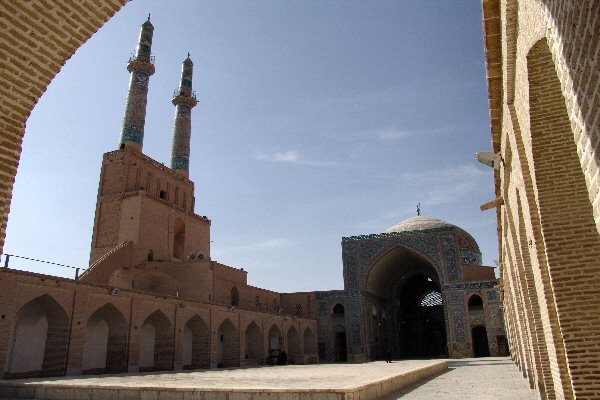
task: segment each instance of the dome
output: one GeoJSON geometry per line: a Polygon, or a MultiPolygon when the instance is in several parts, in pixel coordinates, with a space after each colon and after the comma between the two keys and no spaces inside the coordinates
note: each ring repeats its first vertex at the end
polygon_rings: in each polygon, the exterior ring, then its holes
{"type": "Polygon", "coordinates": [[[442,220],[424,216],[417,216],[401,222],[394,226],[386,230],[385,233],[404,232],[419,231],[440,228],[459,228],[454,225],[449,223],[442,220]]]}
{"type": "Polygon", "coordinates": [[[457,238],[457,242],[459,248],[480,252],[478,245],[474,238],[469,233],[457,226],[442,220],[424,216],[416,216],[401,222],[396,225],[391,227],[384,232],[387,233],[415,232],[434,229],[445,228],[453,229],[457,238]]]}

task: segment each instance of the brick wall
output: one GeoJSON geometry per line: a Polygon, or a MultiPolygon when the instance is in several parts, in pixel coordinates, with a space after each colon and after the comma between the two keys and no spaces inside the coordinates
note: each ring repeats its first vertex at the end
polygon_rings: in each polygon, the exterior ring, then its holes
{"type": "Polygon", "coordinates": [[[49,1],[43,0],[34,0],[26,2],[4,1],[0,4],[0,146],[2,150],[0,157],[0,253],[3,248],[14,180],[19,162],[26,121],[35,105],[50,82],[73,53],[125,4],[126,0],[108,0],[101,3],[66,0],[49,1]]]}
{"type": "MultiPolygon", "coordinates": [[[[261,331],[262,353],[257,356],[266,360],[268,332],[275,325],[283,334],[283,345],[287,346],[287,334],[292,327],[300,334],[299,348],[303,350],[306,336],[301,336],[307,329],[316,333],[316,320],[237,309],[231,311],[228,307],[211,304],[207,301],[197,301],[124,289],[111,294],[111,287],[74,281],[69,279],[3,269],[0,272],[0,302],[3,306],[0,327],[0,366],[5,373],[5,377],[18,377],[12,372],[10,355],[20,343],[14,336],[15,326],[20,324],[17,315],[31,305],[39,319],[45,315],[49,322],[48,340],[42,343],[44,371],[24,371],[28,377],[42,373],[55,375],[111,372],[137,371],[144,367],[149,370],[160,369],[164,370],[218,366],[220,353],[224,366],[237,366],[245,359],[245,329],[253,323],[261,331]],[[105,356],[107,361],[106,368],[89,368],[85,372],[83,362],[86,350],[90,345],[89,327],[99,321],[105,321],[109,328],[109,338],[105,356]],[[154,352],[149,352],[147,346],[151,341],[145,340],[142,332],[147,324],[152,324],[155,335],[154,352]],[[140,360],[151,358],[143,355],[153,355],[148,365],[140,365],[140,360]],[[220,347],[220,334],[224,335],[223,348],[220,347]],[[185,337],[191,333],[191,340],[185,337]]],[[[298,362],[302,362],[308,354],[300,353],[298,362]]],[[[312,335],[307,348],[312,351],[312,335]]]]}
{"type": "Polygon", "coordinates": [[[496,194],[504,198],[504,205],[498,209],[499,235],[502,263],[501,272],[505,321],[513,359],[542,398],[572,399],[600,397],[599,374],[600,344],[597,339],[600,335],[600,280],[597,273],[597,264],[600,254],[600,178],[599,169],[600,123],[599,110],[600,3],[592,0],[482,0],[493,150],[501,152],[504,164],[495,176],[496,194]]]}

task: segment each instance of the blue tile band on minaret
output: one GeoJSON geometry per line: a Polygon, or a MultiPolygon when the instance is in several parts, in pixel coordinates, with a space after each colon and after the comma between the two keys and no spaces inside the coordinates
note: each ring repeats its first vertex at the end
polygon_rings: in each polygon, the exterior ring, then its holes
{"type": "Polygon", "coordinates": [[[188,56],[182,65],[182,71],[180,84],[173,97],[172,102],[176,107],[173,133],[171,157],[171,168],[176,171],[187,177],[189,176],[189,163],[190,147],[191,125],[191,113],[192,109],[197,103],[196,97],[192,89],[193,64],[188,54],[188,56]]]}
{"type": "Polygon", "coordinates": [[[140,151],[142,150],[148,89],[149,77],[155,73],[154,61],[151,52],[152,39],[154,27],[150,22],[150,16],[148,19],[141,27],[138,43],[136,51],[130,59],[127,68],[131,74],[121,137],[121,147],[125,146],[132,147],[140,151]]]}

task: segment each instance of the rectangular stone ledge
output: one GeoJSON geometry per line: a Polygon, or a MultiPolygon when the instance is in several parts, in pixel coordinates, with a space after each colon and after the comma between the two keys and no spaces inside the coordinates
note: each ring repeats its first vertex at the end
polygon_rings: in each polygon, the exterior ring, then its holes
{"type": "Polygon", "coordinates": [[[211,389],[201,388],[131,387],[118,386],[108,387],[78,386],[59,384],[54,385],[17,382],[0,382],[0,398],[22,399],[57,400],[84,400],[88,399],[101,400],[375,400],[423,380],[428,377],[435,376],[448,370],[448,361],[439,361],[423,367],[411,370],[401,374],[365,384],[352,387],[333,389],[298,389],[294,388],[286,389],[255,389],[219,388],[211,389]]]}

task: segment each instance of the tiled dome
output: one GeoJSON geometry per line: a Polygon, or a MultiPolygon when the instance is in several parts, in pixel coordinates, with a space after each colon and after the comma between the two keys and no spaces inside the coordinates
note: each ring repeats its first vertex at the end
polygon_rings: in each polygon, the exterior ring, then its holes
{"type": "Polygon", "coordinates": [[[475,251],[480,252],[478,245],[472,236],[461,228],[457,226],[442,220],[424,216],[416,216],[401,222],[396,225],[391,227],[384,232],[386,233],[409,232],[428,230],[439,228],[454,228],[458,239],[458,244],[459,248],[462,248],[475,251]]]}
{"type": "Polygon", "coordinates": [[[424,216],[417,216],[401,222],[385,231],[386,233],[418,231],[438,228],[447,227],[457,227],[454,225],[449,223],[442,220],[437,219],[424,216]]]}

